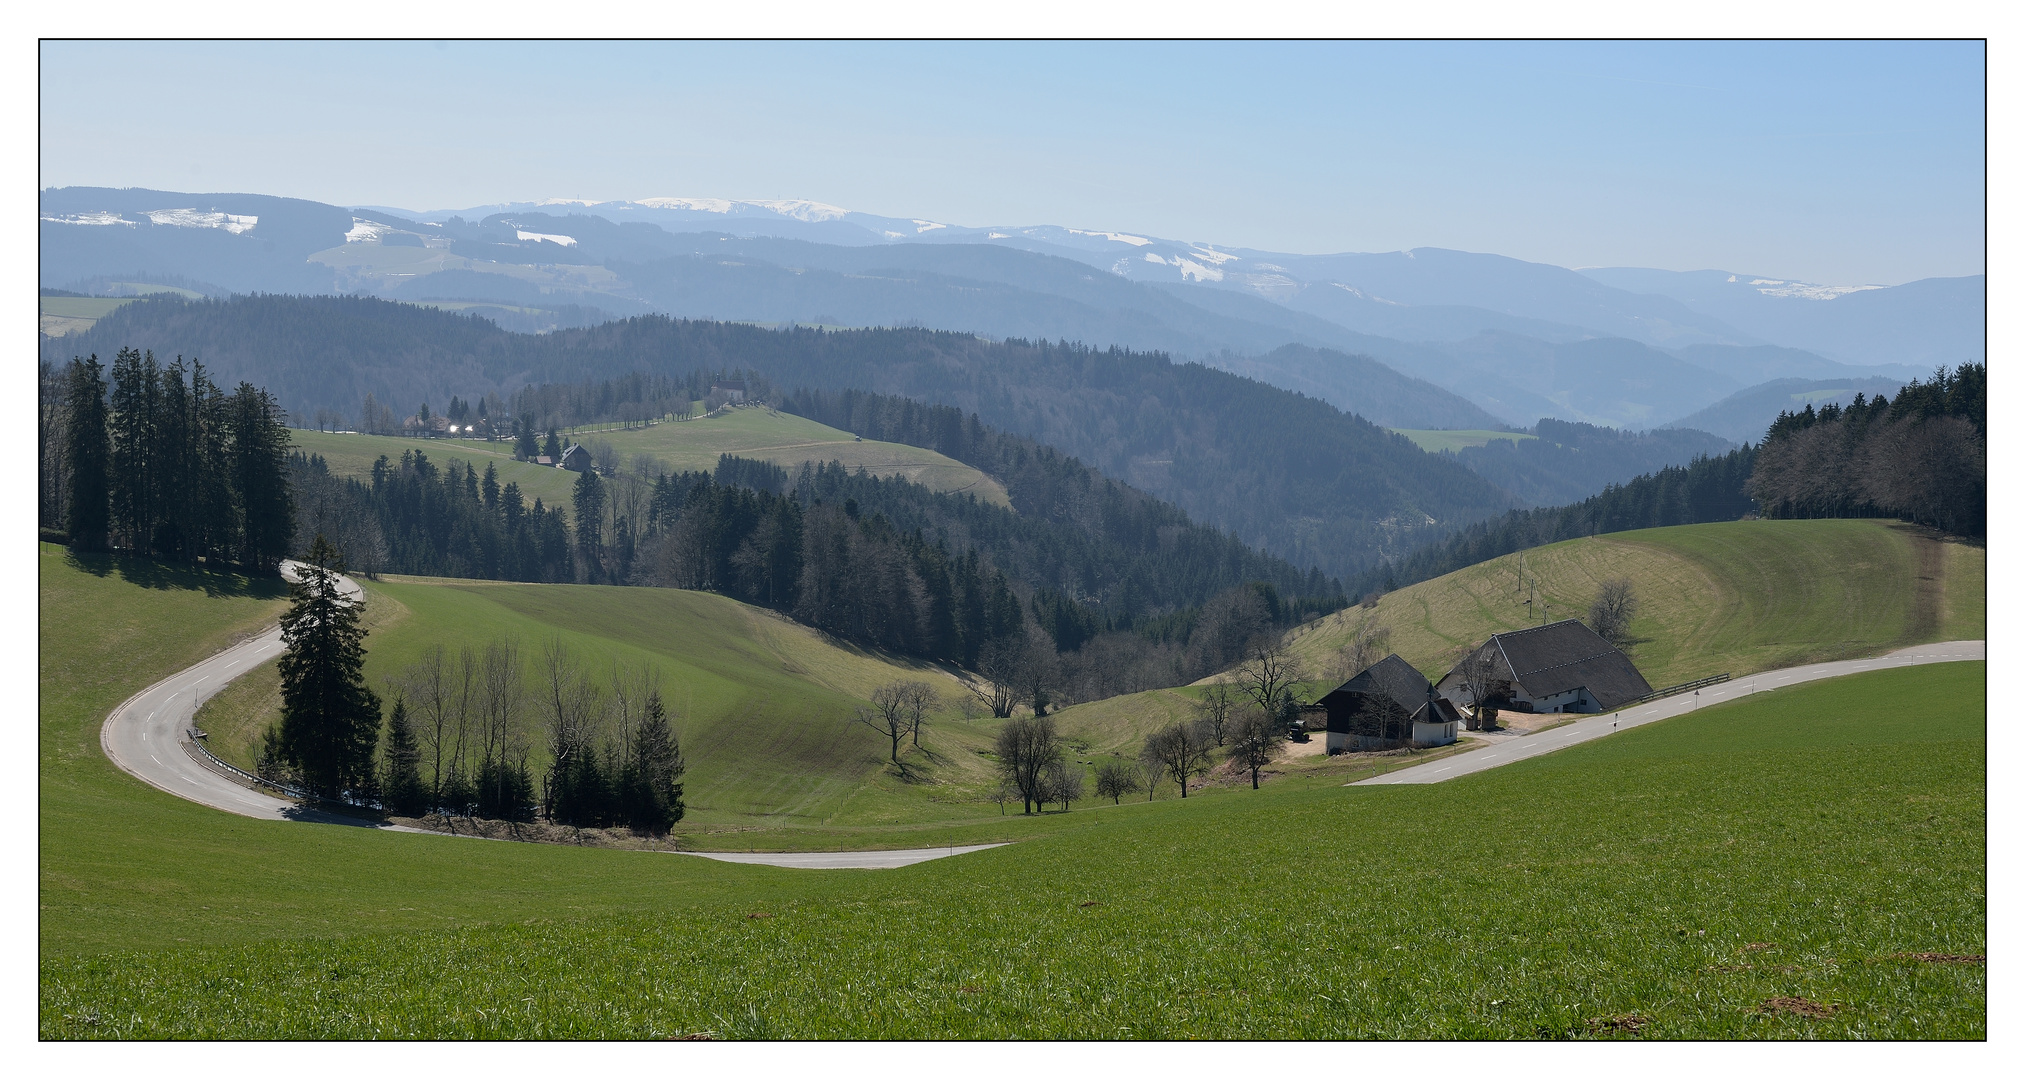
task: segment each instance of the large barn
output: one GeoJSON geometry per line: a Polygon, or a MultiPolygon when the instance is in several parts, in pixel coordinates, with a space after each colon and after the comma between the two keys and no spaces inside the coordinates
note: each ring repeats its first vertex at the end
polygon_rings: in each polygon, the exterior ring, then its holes
{"type": "Polygon", "coordinates": [[[1390,749],[1410,744],[1417,746],[1438,746],[1456,741],[1460,716],[1451,702],[1438,696],[1435,687],[1399,655],[1391,654],[1364,670],[1319,700],[1326,714],[1325,753],[1390,749]]]}
{"type": "Polygon", "coordinates": [[[1611,711],[1651,693],[1653,689],[1625,654],[1578,620],[1568,620],[1494,635],[1443,677],[1437,689],[1447,700],[1475,709],[1479,692],[1498,709],[1534,713],[1611,711]]]}

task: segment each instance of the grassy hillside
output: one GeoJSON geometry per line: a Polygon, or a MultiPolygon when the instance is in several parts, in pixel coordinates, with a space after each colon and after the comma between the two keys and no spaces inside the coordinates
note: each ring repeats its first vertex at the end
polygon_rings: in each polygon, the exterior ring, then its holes
{"type": "Polygon", "coordinates": [[[1656,688],[1728,671],[1734,675],[1803,663],[1876,654],[1913,643],[1984,637],[1985,551],[1881,519],[1729,522],[1633,531],[1573,540],[1506,556],[1386,594],[1374,610],[1352,607],[1295,631],[1289,644],[1313,674],[1345,677],[1339,652],[1365,618],[1391,631],[1390,648],[1434,678],[1446,671],[1461,650],[1496,632],[1533,624],[1527,605],[1529,579],[1548,620],[1585,616],[1602,580],[1628,577],[1641,606],[1632,631],[1646,641],[1632,652],[1636,664],[1656,688]]]}
{"type": "MultiPolygon", "coordinates": [[[[959,715],[967,696],[953,675],[926,663],[871,654],[777,615],[710,593],[663,589],[491,583],[398,578],[368,584],[370,621],[366,675],[373,686],[385,688],[427,648],[441,644],[451,656],[508,637],[519,640],[531,691],[544,644],[560,639],[602,678],[614,662],[659,671],[688,763],[686,826],[819,824],[866,825],[997,815],[998,807],[982,801],[989,766],[974,750],[989,743],[989,725],[959,715]],[[878,685],[901,679],[920,679],[934,685],[946,704],[903,774],[889,766],[885,742],[848,718],[878,685]]],[[[258,731],[277,714],[279,679],[270,663],[207,704],[200,721],[225,757],[251,762],[258,731]]],[[[530,705],[527,725],[538,769],[543,760],[539,722],[530,705]]]]}
{"type": "Polygon", "coordinates": [[[714,469],[721,453],[774,462],[791,471],[806,461],[839,461],[854,470],[861,467],[880,477],[899,476],[938,492],[969,492],[994,505],[1011,506],[1004,489],[997,481],[974,468],[931,450],[895,443],[859,439],[851,433],[795,415],[758,408],[736,408],[683,422],[595,433],[586,437],[611,442],[629,466],[636,455],[647,455],[670,471],[714,469]]]}
{"type": "Polygon", "coordinates": [[[333,475],[368,478],[374,461],[382,455],[397,464],[403,452],[420,451],[440,467],[455,462],[468,463],[481,475],[488,463],[496,467],[500,484],[517,483],[528,504],[538,497],[547,505],[569,507],[576,474],[568,471],[514,460],[511,443],[452,439],[428,439],[299,430],[289,432],[296,450],[324,456],[333,475]]]}
{"type": "Polygon", "coordinates": [[[40,333],[46,337],[60,337],[89,330],[98,320],[124,304],[133,302],[133,298],[81,297],[60,297],[40,296],[39,301],[39,319],[40,333]]]}
{"type": "MultiPolygon", "coordinates": [[[[623,469],[631,473],[639,456],[651,458],[659,468],[670,472],[714,470],[722,453],[769,461],[791,470],[806,461],[839,461],[854,469],[861,467],[878,476],[901,476],[935,491],[970,492],[995,505],[1011,506],[1002,485],[984,473],[933,451],[894,443],[857,439],[850,433],[792,415],[754,408],[730,410],[688,421],[639,428],[586,431],[580,437],[611,444],[620,454],[623,469]]],[[[291,433],[298,448],[325,456],[336,475],[366,476],[380,454],[396,462],[403,451],[420,450],[438,464],[467,460],[481,473],[488,462],[500,469],[500,483],[517,482],[529,500],[539,495],[548,504],[568,505],[574,473],[513,460],[511,443],[330,433],[298,430],[291,433]]]]}
{"type": "MultiPolygon", "coordinates": [[[[1889,670],[1775,691],[1444,785],[1266,791],[1069,813],[1018,845],[889,872],[815,872],[723,865],[666,855],[474,842],[209,817],[188,867],[149,860],[148,897],[89,927],[51,915],[52,863],[70,871],[69,842],[43,845],[44,907],[38,1029],[43,1038],[663,1037],[702,1031],[721,1038],[1983,1038],[1987,1032],[1983,664],[1889,670]],[[1457,828],[1457,821],[1553,821],[1554,828],[1457,828]]],[[[156,840],[169,826],[150,820],[136,841],[156,840]]]]}
{"type": "Polygon", "coordinates": [[[1493,440],[1513,441],[1538,439],[1536,435],[1528,433],[1486,430],[1409,429],[1390,428],[1389,431],[1406,437],[1422,450],[1432,453],[1484,446],[1493,440]]]}

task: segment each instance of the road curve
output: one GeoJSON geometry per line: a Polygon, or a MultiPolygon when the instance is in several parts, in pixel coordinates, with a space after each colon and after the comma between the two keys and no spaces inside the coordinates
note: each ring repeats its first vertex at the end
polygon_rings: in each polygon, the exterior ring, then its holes
{"type": "Polygon", "coordinates": [[[1985,659],[1985,641],[1975,639],[1915,646],[1870,659],[1829,662],[1761,672],[1693,692],[1680,694],[1615,713],[1590,714],[1584,719],[1533,735],[1500,740],[1492,746],[1355,782],[1349,786],[1437,783],[1549,753],[1622,730],[1689,712],[1699,707],[1735,700],[1750,694],[1822,679],[1893,667],[1985,659]]]}
{"type": "Polygon", "coordinates": [[[815,869],[872,869],[893,868],[969,852],[1004,846],[1003,842],[976,845],[897,850],[837,852],[758,853],[678,852],[725,862],[766,865],[780,867],[815,869]]]}
{"type": "MultiPolygon", "coordinates": [[[[285,651],[278,625],[140,691],[112,712],[101,728],[101,746],[107,756],[117,767],[168,793],[222,811],[258,819],[318,822],[442,836],[451,834],[395,826],[304,808],[291,800],[247,787],[203,764],[189,734],[197,707],[237,678],[285,651]]],[[[870,869],[892,868],[1002,845],[986,844],[924,849],[822,853],[685,853],[723,861],[809,869],[857,868],[870,869]]],[[[364,590],[349,577],[342,577],[341,590],[349,600],[363,601],[364,590]]],[[[295,581],[300,564],[291,560],[283,563],[283,577],[295,581]]]]}
{"type": "MultiPolygon", "coordinates": [[[[377,823],[302,808],[293,801],[249,788],[201,763],[189,734],[197,707],[238,677],[285,651],[278,625],[140,691],[112,712],[101,728],[101,746],[116,766],[165,792],[217,809],[253,818],[312,821],[366,826],[377,823]]],[[[363,601],[363,589],[349,577],[340,578],[340,590],[350,600],[363,601]]],[[[289,559],[281,567],[284,578],[296,581],[301,564],[289,559]]]]}

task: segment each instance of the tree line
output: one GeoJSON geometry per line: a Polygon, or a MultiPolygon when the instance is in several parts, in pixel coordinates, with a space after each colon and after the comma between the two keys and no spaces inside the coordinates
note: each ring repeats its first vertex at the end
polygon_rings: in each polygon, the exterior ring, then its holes
{"type": "Polygon", "coordinates": [[[1699,457],[1686,466],[1668,466],[1567,506],[1512,511],[1502,517],[1468,526],[1449,538],[1364,573],[1350,583],[1351,592],[1362,595],[1396,589],[1521,550],[1575,538],[1634,529],[1735,520],[1757,509],[1748,489],[1758,450],[1746,445],[1719,456],[1699,457]]]}
{"type": "Polygon", "coordinates": [[[759,372],[777,386],[836,392],[851,388],[952,406],[1000,430],[1050,446],[1268,552],[1336,577],[1359,571],[1512,506],[1511,498],[1455,460],[1423,453],[1373,425],[1312,398],[1157,353],[1018,340],[987,342],[970,335],[911,328],[825,331],[646,316],[538,335],[515,334],[451,313],[366,298],[265,296],[127,305],[76,339],[88,348],[103,339],[198,352],[225,373],[256,372],[290,408],[307,417],[316,409],[353,410],[368,392],[388,402],[507,399],[526,384],[616,380],[636,372],[685,381],[685,392],[701,398],[709,388],[687,382],[695,372],[759,372]]]}
{"type": "Polygon", "coordinates": [[[341,595],[342,556],[322,535],[313,541],[281,622],[286,650],[280,660],[282,714],[262,739],[257,768],[267,778],[296,784],[315,798],[372,806],[406,817],[433,814],[525,821],[538,814],[553,823],[581,827],[621,826],[653,835],[663,834],[684,815],[682,751],[654,674],[615,666],[608,681],[598,679],[559,639],[546,643],[536,665],[533,691],[518,642],[507,638],[451,655],[438,644],[388,683],[386,699],[367,686],[362,672],[365,653],[359,602],[341,595]],[[547,762],[536,787],[527,729],[530,716],[542,726],[547,762]]]}
{"type": "Polygon", "coordinates": [[[296,524],[287,465],[290,441],[285,415],[268,392],[243,381],[230,395],[215,383],[202,363],[160,365],[152,353],[128,348],[117,352],[109,376],[96,355],[73,358],[58,374],[43,367],[38,478],[40,523],[82,550],[120,549],[139,555],[184,561],[232,562],[258,573],[272,573],[291,549],[296,524]]]}
{"type": "Polygon", "coordinates": [[[1830,403],[1817,410],[1811,404],[1799,412],[1784,411],[1773,421],[1759,449],[1749,488],[1768,517],[1793,518],[1895,516],[1960,535],[1981,536],[1986,530],[1986,369],[1984,364],[1963,364],[1954,371],[1937,370],[1930,380],[1909,383],[1890,399],[1857,394],[1847,407],[1830,403]]]}
{"type": "Polygon", "coordinates": [[[1008,719],[995,737],[993,759],[999,780],[998,801],[1019,801],[1024,813],[1033,813],[1052,803],[1066,808],[1084,795],[1085,764],[1093,766],[1096,796],[1117,802],[1143,790],[1151,800],[1162,780],[1172,780],[1180,797],[1187,798],[1192,783],[1220,765],[1249,778],[1253,790],[1259,789],[1265,771],[1300,724],[1300,707],[1294,689],[1303,676],[1298,663],[1282,646],[1277,635],[1260,635],[1247,642],[1242,660],[1231,675],[1205,686],[1193,705],[1193,715],[1160,728],[1143,738],[1136,761],[1118,757],[1085,763],[1075,760],[1051,717],[1036,712],[1008,719]]]}

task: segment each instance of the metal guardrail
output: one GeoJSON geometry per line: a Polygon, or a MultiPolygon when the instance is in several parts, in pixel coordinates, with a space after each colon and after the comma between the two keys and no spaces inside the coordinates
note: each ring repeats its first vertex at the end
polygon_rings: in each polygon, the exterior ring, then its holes
{"type": "Polygon", "coordinates": [[[1723,673],[1655,691],[1623,706],[1628,707],[1725,682],[1731,679],[1730,673],[1723,673]]]}
{"type": "Polygon", "coordinates": [[[290,797],[305,800],[311,799],[309,793],[293,787],[244,770],[225,761],[209,750],[206,740],[209,734],[192,727],[188,731],[191,743],[211,765],[247,782],[279,792],[290,797]]]}

